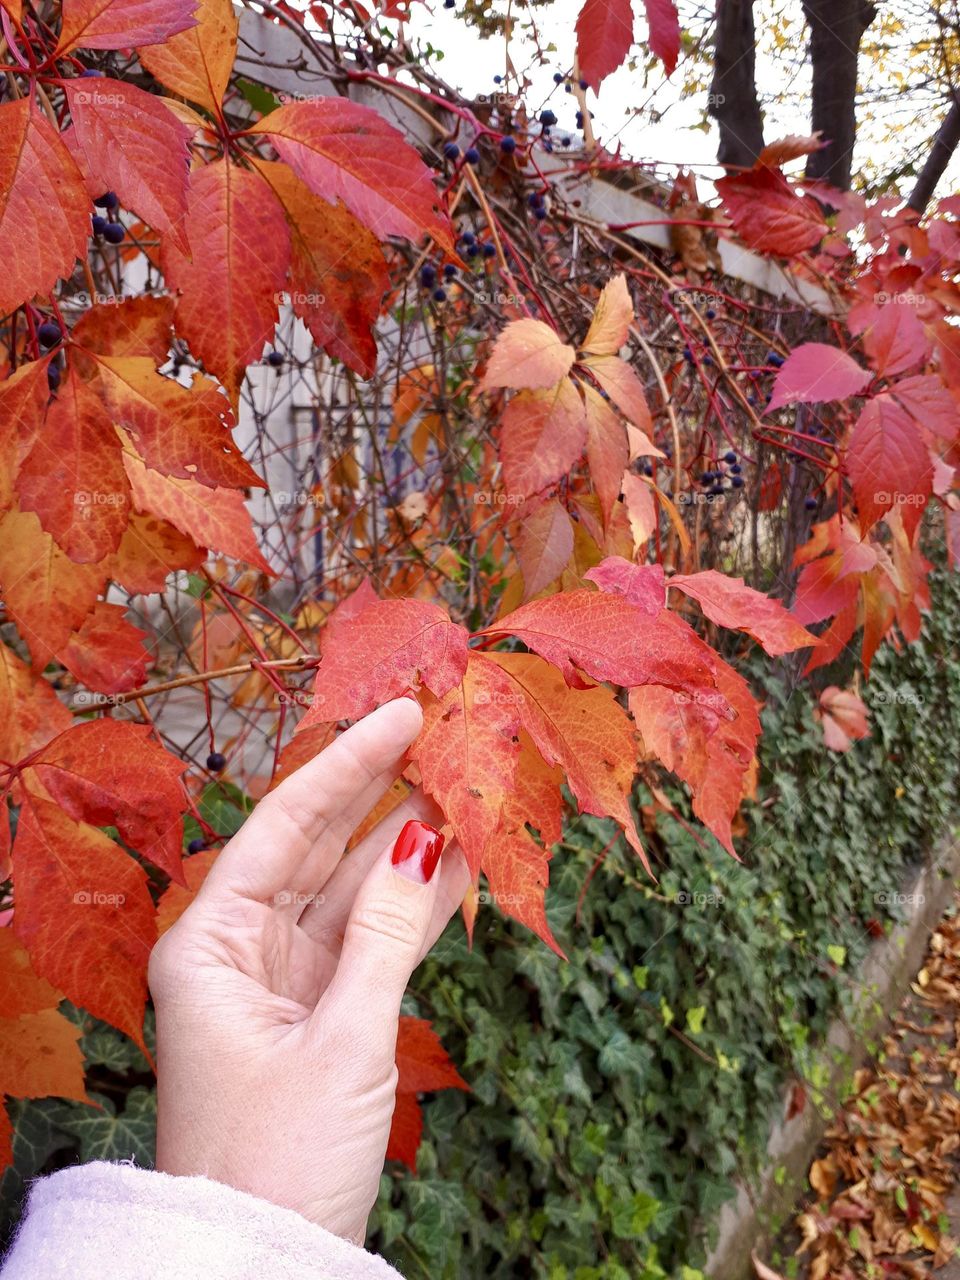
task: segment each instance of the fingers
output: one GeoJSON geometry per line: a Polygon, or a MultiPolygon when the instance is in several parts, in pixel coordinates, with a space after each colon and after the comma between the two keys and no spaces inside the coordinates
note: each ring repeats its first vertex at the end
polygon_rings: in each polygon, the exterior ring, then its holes
{"type": "Polygon", "coordinates": [[[421,708],[413,700],[402,698],[383,705],[338,737],[332,744],[263,799],[238,834],[227,845],[216,860],[198,896],[205,901],[226,895],[236,895],[262,901],[273,901],[279,893],[312,893],[321,887],[342,854],[344,842],[397,776],[403,754],[422,726],[421,708]]]}
{"type": "MultiPolygon", "coordinates": [[[[412,972],[462,899],[469,879],[465,864],[457,852],[448,867],[443,865],[444,854],[436,871],[426,883],[416,875],[420,862],[416,854],[395,868],[391,863],[392,845],[388,845],[374,862],[357,893],[349,915],[337,970],[311,1019],[320,1034],[335,1034],[347,1026],[362,1040],[374,1066],[392,1065],[401,1001],[412,972]]],[[[397,844],[402,846],[406,828],[397,844]]],[[[429,849],[426,860],[429,872],[429,849]]]]}

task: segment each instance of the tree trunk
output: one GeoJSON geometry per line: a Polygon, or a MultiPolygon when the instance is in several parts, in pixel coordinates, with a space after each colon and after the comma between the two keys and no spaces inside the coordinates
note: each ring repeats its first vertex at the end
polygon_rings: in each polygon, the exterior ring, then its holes
{"type": "Polygon", "coordinates": [[[856,95],[859,46],[864,33],[876,15],[876,9],[864,0],[803,0],[803,10],[810,28],[810,51],[812,66],[812,96],[811,125],[814,132],[819,131],[828,145],[809,156],[806,168],[807,178],[822,180],[845,192],[850,188],[853,150],[856,136],[856,95]]]}
{"type": "Polygon", "coordinates": [[[707,111],[718,121],[719,133],[718,162],[728,169],[747,168],[752,166],[764,145],[762,117],[755,85],[755,31],[753,13],[753,0],[718,0],[716,25],[714,71],[707,111]]]}
{"type": "Polygon", "coordinates": [[[942,123],[908,202],[909,207],[922,215],[960,140],[960,101],[956,98],[942,123]]]}

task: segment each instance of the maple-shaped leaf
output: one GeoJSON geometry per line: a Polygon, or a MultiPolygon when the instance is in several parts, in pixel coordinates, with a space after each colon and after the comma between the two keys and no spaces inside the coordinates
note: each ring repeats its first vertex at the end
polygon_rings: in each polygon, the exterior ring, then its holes
{"type": "Polygon", "coordinates": [[[157,372],[150,357],[98,357],[96,361],[101,375],[104,401],[117,425],[126,429],[147,466],[167,475],[196,480],[209,487],[267,487],[238,450],[230,433],[236,422],[229,403],[215,383],[198,374],[189,388],[157,372]]]}
{"type": "Polygon", "coordinates": [[[920,520],[932,489],[933,469],[928,449],[914,419],[890,394],[884,393],[867,401],[850,436],[846,452],[846,464],[854,489],[860,526],[866,534],[879,518],[896,505],[900,510],[908,533],[912,533],[920,520]]]}
{"type": "Polygon", "coordinates": [[[456,1070],[428,1020],[404,1016],[399,1019],[396,1050],[396,1062],[398,1074],[397,1097],[386,1153],[387,1158],[401,1160],[416,1174],[416,1155],[422,1135],[422,1114],[416,1094],[451,1088],[469,1091],[469,1087],[456,1070]]]}
{"type": "Polygon", "coordinates": [[[605,591],[622,596],[649,617],[656,617],[666,606],[665,578],[663,568],[658,564],[637,565],[619,556],[609,556],[589,570],[584,576],[605,591]]]}
{"type": "Polygon", "coordinates": [[[32,667],[23,662],[8,645],[0,643],[0,760],[10,763],[18,762],[72,724],[72,716],[58,698],[50,683],[32,667]]]}
{"type": "Polygon", "coordinates": [[[849,690],[843,690],[836,686],[829,686],[821,692],[815,714],[822,724],[825,744],[832,751],[844,753],[850,749],[854,741],[870,736],[868,709],[859,696],[849,690]]]}
{"type": "Polygon", "coordinates": [[[203,551],[192,540],[169,522],[151,514],[133,511],[116,554],[109,561],[107,569],[108,576],[133,594],[147,594],[162,591],[170,573],[180,570],[196,571],[205,559],[203,551]]]}
{"type": "Polygon", "coordinates": [[[166,476],[145,466],[142,460],[125,451],[123,458],[132,491],[135,510],[154,515],[168,522],[199,545],[244,561],[270,575],[274,573],[259,549],[242,493],[236,490],[221,488],[211,489],[197,481],[166,476]]]}
{"type": "Polygon", "coordinates": [[[712,661],[679,638],[668,622],[669,613],[654,619],[620,596],[589,590],[574,590],[530,602],[485,628],[481,634],[512,634],[559,669],[570,686],[583,687],[582,673],[596,681],[609,681],[625,687],[653,683],[694,691],[712,686],[712,661]]]}
{"type": "Polygon", "coordinates": [[[675,69],[679,55],[681,43],[681,35],[678,11],[675,0],[643,0],[648,27],[648,42],[651,52],[663,62],[665,74],[669,77],[675,69]]]}
{"type": "Polygon", "coordinates": [[[640,434],[636,441],[635,456],[644,455],[663,457],[662,451],[648,438],[653,432],[652,418],[641,382],[631,366],[617,356],[609,355],[595,355],[584,360],[584,365],[594,376],[602,389],[625,417],[637,428],[640,434]]]}
{"type": "Polygon", "coordinates": [[[138,50],[139,59],[145,68],[168,89],[216,114],[221,106],[235,60],[239,20],[231,0],[192,0],[195,11],[195,25],[163,41],[138,50]]]}
{"type": "Polygon", "coordinates": [[[387,700],[402,695],[424,684],[436,697],[442,697],[461,680],[466,669],[468,632],[452,620],[444,609],[425,600],[399,599],[369,602],[354,615],[334,612],[321,633],[322,662],[319,668],[308,713],[300,723],[300,728],[319,721],[331,722],[362,717],[387,700]]]}
{"type": "Polygon", "coordinates": [[[864,369],[842,350],[825,344],[812,342],[803,344],[792,351],[778,372],[768,412],[792,403],[807,403],[846,399],[861,393],[871,381],[872,373],[864,369]]]}
{"type": "Polygon", "coordinates": [[[99,561],[117,549],[130,513],[130,489],[121,459],[117,434],[103,401],[71,367],[56,396],[51,399],[42,427],[35,435],[33,447],[21,465],[17,485],[22,510],[35,512],[44,528],[73,562],[85,564],[99,561]]]}
{"type": "Polygon", "coordinates": [[[63,0],[61,11],[61,30],[56,52],[58,57],[77,47],[91,49],[122,49],[134,46],[159,44],[194,25],[193,13],[198,0],[63,0]]]}
{"type": "Polygon", "coordinates": [[[509,688],[519,702],[520,721],[548,765],[562,768],[580,811],[611,818],[621,827],[629,844],[649,868],[629,802],[638,762],[638,748],[632,724],[611,689],[599,686],[585,690],[571,690],[552,667],[531,654],[496,653],[489,655],[509,678],[509,688]]]}
{"type": "Polygon", "coordinates": [[[574,349],[562,341],[554,329],[540,321],[528,317],[509,323],[499,335],[480,384],[483,389],[502,387],[535,390],[555,388],[558,381],[568,373],[576,357],[574,349]]]}
{"type": "Polygon", "coordinates": [[[919,425],[944,440],[952,442],[957,438],[960,413],[960,405],[938,376],[926,374],[919,374],[897,380],[889,386],[888,392],[914,419],[919,425]]]}
{"type": "Polygon", "coordinates": [[[278,318],[278,299],[290,263],[290,233],[283,211],[273,192],[258,172],[240,168],[223,157],[192,172],[188,200],[188,237],[192,258],[181,253],[165,238],[161,250],[162,271],[170,287],[179,291],[176,306],[177,328],[188,341],[194,354],[223,382],[235,407],[246,366],[259,359],[268,339],[272,339],[278,318]]]}
{"type": "Polygon", "coordinates": [[[85,311],[71,330],[71,338],[75,346],[72,356],[81,362],[85,375],[95,376],[96,366],[90,356],[123,357],[150,357],[156,366],[165,363],[170,353],[174,315],[174,299],[168,295],[143,294],[128,297],[106,304],[95,304],[85,311]]]}
{"type": "Polygon", "coordinates": [[[105,191],[114,191],[124,207],[133,210],[158,232],[170,235],[184,252],[189,251],[184,225],[188,183],[190,131],[160,99],[123,80],[75,78],[63,81],[63,89],[69,105],[72,128],[64,135],[94,199],[105,191]]]}
{"type": "Polygon", "coordinates": [[[514,786],[519,754],[519,697],[499,666],[489,656],[470,651],[463,679],[439,698],[422,694],[424,721],[422,731],[410,749],[410,757],[419,766],[424,790],[435,799],[453,830],[475,881],[479,872],[488,842],[497,830],[504,801],[514,786]]]}
{"type": "Polygon", "coordinates": [[[30,649],[35,664],[41,669],[68,640],[71,632],[80,627],[92,609],[105,583],[104,563],[79,564],[69,559],[49,533],[44,532],[35,514],[12,509],[0,521],[0,589],[7,611],[30,649]]]}
{"type": "Polygon", "coordinates": [[[89,233],[90,198],[78,166],[56,130],[27,96],[15,101],[0,104],[0,136],[5,140],[0,155],[0,242],[7,246],[0,281],[0,315],[5,315],[38,293],[49,293],[59,278],[71,275],[78,257],[86,255],[89,233]]]}
{"type": "Polygon", "coordinates": [[[151,657],[143,643],[149,634],[127,621],[123,606],[98,601],[78,631],[74,632],[57,656],[77,680],[89,689],[104,693],[125,692],[144,684],[151,657]]]}
{"type": "Polygon", "coordinates": [[[340,201],[381,240],[395,234],[415,242],[427,233],[443,251],[454,252],[449,222],[432,176],[414,148],[377,111],[344,98],[330,97],[285,104],[260,120],[248,132],[267,136],[281,157],[315,194],[330,202],[340,201]]]}
{"type": "Polygon", "coordinates": [[[634,309],[627,285],[625,276],[621,273],[609,280],[601,292],[585,339],[580,350],[587,355],[617,355],[626,342],[630,326],[634,318],[634,309]]]}
{"type": "Polygon", "coordinates": [[[142,1030],[148,956],[156,936],[153,905],[144,868],[95,827],[74,821],[60,805],[28,792],[21,809],[13,852],[13,873],[16,897],[14,931],[29,953],[34,970],[55,985],[68,999],[131,1036],[146,1053],[142,1030]]]}
{"type": "Polygon", "coordinates": [[[753,763],[760,730],[758,707],[745,680],[722,660],[716,659],[716,690],[704,690],[692,696],[655,686],[632,689],[629,694],[629,706],[646,748],[690,787],[694,812],[732,856],[736,857],[732,835],[732,820],[738,808],[753,763]]]}
{"type": "Polygon", "coordinates": [[[520,522],[515,538],[517,559],[524,580],[524,600],[534,596],[557,579],[572,557],[574,548],[574,530],[569,514],[559,501],[555,499],[544,504],[520,522]]]}
{"type": "Polygon", "coordinates": [[[509,493],[525,497],[550,487],[568,473],[583,455],[587,437],[586,415],[582,398],[571,380],[564,376],[556,385],[544,390],[521,391],[511,399],[504,412],[501,423],[500,452],[505,487],[509,493]]]}
{"type": "Polygon", "coordinates": [[[809,633],[780,602],[746,585],[742,579],[729,577],[714,570],[707,570],[690,575],[673,575],[668,581],[668,586],[675,588],[697,601],[706,616],[722,627],[745,632],[758,642],[771,657],[818,644],[816,637],[809,633]]]}
{"type": "Polygon", "coordinates": [[[287,217],[292,240],[289,291],[293,312],[305,323],[315,342],[363,377],[371,377],[375,369],[377,350],[372,331],[390,282],[385,259],[376,237],[342,204],[332,204],[313,193],[286,164],[259,162],[256,166],[278,197],[287,217]]]}
{"type": "Polygon", "coordinates": [[[612,511],[621,491],[621,482],[629,460],[628,442],[625,427],[606,400],[588,384],[583,386],[587,426],[587,456],[593,488],[599,499],[605,527],[609,524],[612,511]]]}
{"type": "Polygon", "coordinates": [[[893,300],[881,306],[871,306],[871,321],[864,329],[862,335],[865,350],[878,374],[889,377],[902,373],[918,364],[928,354],[929,342],[916,307],[908,302],[893,300]]]}
{"type": "Polygon", "coordinates": [[[878,553],[874,546],[861,540],[859,530],[854,522],[834,516],[829,520],[816,524],[807,543],[799,548],[794,557],[794,566],[804,566],[799,579],[792,613],[803,624],[820,621],[848,606],[851,599],[855,601],[859,587],[859,576],[873,569],[877,563],[878,553]]]}
{"type": "Polygon", "coordinates": [[[10,1096],[34,1098],[52,1096],[64,1097],[79,1101],[88,1101],[84,1085],[84,1058],[78,1042],[83,1031],[54,1007],[48,1007],[39,1011],[11,1018],[0,1016],[0,1093],[10,1096]]]}
{"type": "Polygon", "coordinates": [[[715,186],[739,236],[747,246],[759,252],[789,257],[814,247],[829,231],[820,206],[811,198],[798,195],[779,170],[761,166],[751,170],[717,180],[715,186]]]}
{"type": "Polygon", "coordinates": [[[97,719],[76,725],[47,744],[30,766],[51,797],[75,820],[97,826],[115,826],[126,844],[174,879],[182,882],[181,857],[183,833],[182,813],[187,802],[181,778],[186,766],[156,743],[149,726],[111,719],[97,719]]]}
{"type": "Polygon", "coordinates": [[[576,21],[577,49],[577,64],[581,75],[596,91],[604,79],[623,64],[633,43],[634,14],[631,0],[586,0],[576,21]]]}

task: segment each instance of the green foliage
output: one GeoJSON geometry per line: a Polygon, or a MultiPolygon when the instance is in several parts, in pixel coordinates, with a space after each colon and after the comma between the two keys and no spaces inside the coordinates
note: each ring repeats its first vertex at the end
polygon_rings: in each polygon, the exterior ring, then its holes
{"type": "Polygon", "coordinates": [[[705,849],[676,821],[661,821],[655,886],[618,841],[586,880],[614,831],[608,821],[577,819],[555,859],[548,899],[551,926],[571,959],[564,965],[526,932],[485,908],[479,917],[471,953],[456,922],[417,976],[407,1011],[429,1017],[474,1090],[470,1095],[448,1092],[428,1102],[418,1180],[395,1168],[384,1176],[373,1241],[409,1277],[575,1277],[580,1280],[697,1276],[706,1256],[710,1221],[732,1192],[732,1179],[755,1172],[789,1078],[806,1078],[812,1106],[817,1098],[816,1050],[833,1016],[853,1008],[859,969],[878,923],[888,927],[904,912],[895,897],[933,839],[950,822],[958,778],[953,743],[960,727],[960,667],[948,657],[960,640],[960,585],[955,577],[935,576],[935,607],[920,641],[899,654],[885,648],[862,694],[872,710],[872,737],[842,756],[828,753],[813,715],[809,684],[757,662],[754,686],[766,696],[759,802],[745,807],[749,831],[738,843],[745,865],[737,865],[707,836],[705,849]]]}

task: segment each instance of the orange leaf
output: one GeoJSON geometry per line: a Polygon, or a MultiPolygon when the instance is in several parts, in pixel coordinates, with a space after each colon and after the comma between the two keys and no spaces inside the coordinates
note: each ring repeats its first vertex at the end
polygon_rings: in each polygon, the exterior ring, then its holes
{"type": "Polygon", "coordinates": [[[246,367],[260,358],[267,340],[272,338],[278,318],[278,296],[283,287],[290,261],[290,232],[281,205],[259,173],[241,168],[222,158],[192,172],[188,201],[188,235],[192,259],[182,254],[166,238],[161,247],[162,270],[170,287],[179,291],[176,307],[177,326],[198,358],[224,382],[235,408],[246,367]]]}
{"type": "Polygon", "coordinates": [[[220,851],[217,847],[203,850],[184,859],[182,866],[186,884],[171,883],[158,900],[156,921],[159,937],[176,922],[193,900],[220,851]]]}
{"type": "Polygon", "coordinates": [[[572,347],[562,342],[556,332],[542,321],[526,318],[510,322],[498,336],[480,385],[484,390],[500,387],[534,390],[552,388],[568,373],[574,362],[576,354],[572,347]]]}
{"type": "Polygon", "coordinates": [[[204,562],[204,552],[187,536],[170,523],[151,514],[133,511],[117,551],[110,561],[107,571],[109,576],[130,592],[146,594],[162,590],[170,573],[180,569],[195,570],[204,562]]]}
{"type": "Polygon", "coordinates": [[[59,278],[71,275],[77,258],[86,254],[89,231],[90,198],[77,165],[62,140],[44,116],[25,98],[0,105],[0,136],[5,140],[0,155],[0,242],[8,247],[0,280],[0,315],[5,315],[37,293],[49,293],[59,278]]]}
{"type": "Polygon", "coordinates": [[[673,575],[667,585],[696,600],[707,617],[722,627],[745,632],[757,641],[769,655],[776,656],[801,648],[818,644],[817,638],[807,631],[780,602],[746,585],[742,579],[731,578],[714,570],[708,570],[690,575],[673,575]]]}
{"type": "Polygon", "coordinates": [[[14,479],[22,458],[30,449],[35,438],[42,429],[45,411],[50,395],[47,377],[49,357],[24,364],[0,384],[0,509],[7,510],[14,500],[14,479]]]}
{"type": "Polygon", "coordinates": [[[239,21],[231,0],[192,0],[186,0],[195,11],[196,24],[163,41],[138,50],[139,59],[146,69],[168,89],[216,114],[221,105],[235,59],[239,21]]]}
{"type": "Polygon", "coordinates": [[[196,0],[63,0],[61,33],[56,50],[58,57],[77,47],[91,49],[122,49],[137,45],[159,44],[192,26],[196,0]]]}
{"type": "Polygon", "coordinates": [[[590,370],[600,385],[620,411],[640,432],[634,439],[633,456],[649,456],[664,457],[663,453],[652,441],[653,423],[641,381],[630,365],[616,356],[591,356],[583,365],[590,370]]]}
{"type": "Polygon", "coordinates": [[[48,681],[33,668],[23,663],[9,646],[0,643],[0,760],[11,763],[18,762],[72,724],[73,717],[59,699],[48,681]]]}
{"type": "Polygon", "coordinates": [[[79,630],[73,634],[57,655],[70,672],[87,688],[106,694],[125,692],[144,684],[150,655],[142,643],[148,634],[127,621],[123,606],[98,601],[79,630]]]}
{"type": "Polygon", "coordinates": [[[572,557],[574,548],[574,533],[570,516],[560,502],[554,499],[540,507],[520,523],[516,536],[516,554],[524,581],[524,600],[534,596],[557,579],[572,557]]]}
{"type": "Polygon", "coordinates": [[[175,300],[171,297],[145,294],[121,299],[111,303],[92,305],[80,318],[71,331],[72,341],[78,345],[77,358],[85,361],[92,375],[96,366],[89,361],[88,356],[124,357],[129,356],[150,357],[157,366],[167,361],[171,344],[175,300]]]}
{"type": "Polygon", "coordinates": [[[587,440],[586,416],[582,398],[569,378],[564,377],[556,385],[545,390],[521,391],[511,399],[504,412],[499,446],[505,487],[509,494],[525,497],[550,487],[567,474],[582,456],[587,440]]]}
{"type": "Polygon", "coordinates": [[[602,355],[616,355],[626,342],[630,325],[634,318],[634,310],[625,277],[622,273],[609,280],[601,293],[587,334],[581,349],[585,354],[602,355]]]}
{"type": "Polygon", "coordinates": [[[30,794],[21,808],[12,857],[16,900],[14,930],[28,951],[35,971],[50,981],[72,1001],[131,1036],[146,1052],[142,1032],[147,960],[156,935],[153,906],[143,869],[104,834],[92,827],[74,822],[58,805],[30,794]]]}
{"type": "Polygon", "coordinates": [[[337,96],[285,104],[262,119],[248,132],[267,135],[282,158],[315,194],[333,203],[339,200],[382,241],[393,234],[416,242],[425,234],[432,236],[442,251],[454,252],[448,217],[440,210],[440,197],[431,174],[414,148],[376,110],[337,96]]]}
{"type": "Polygon", "coordinates": [[[589,385],[583,386],[587,426],[587,455],[592,485],[599,499],[605,528],[609,523],[612,511],[621,491],[621,482],[629,460],[627,436],[624,425],[605,400],[589,385]]]}

